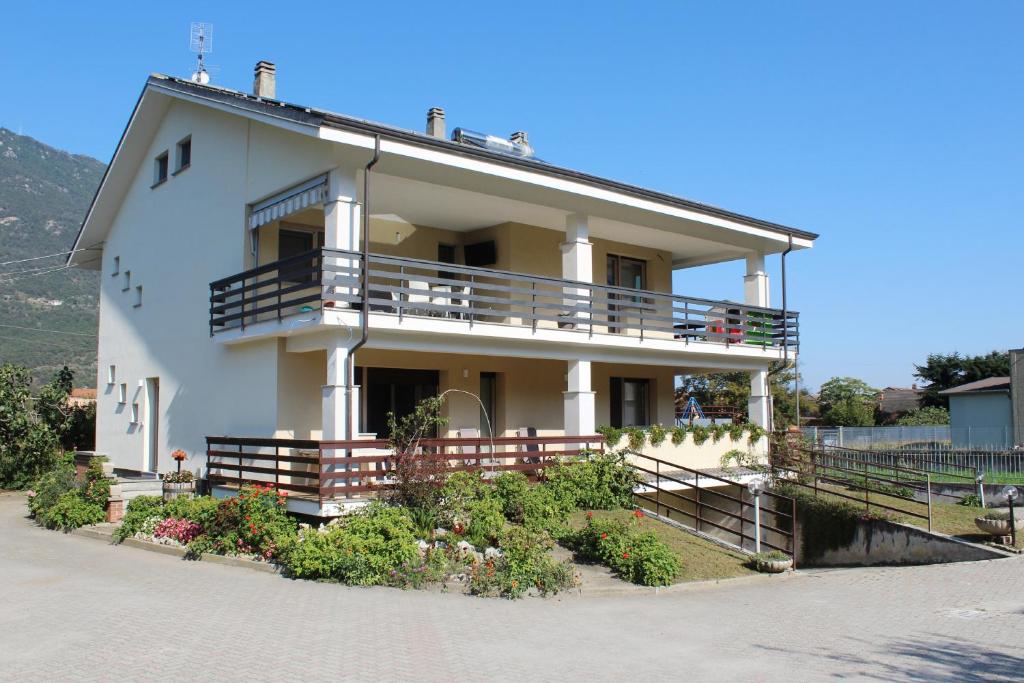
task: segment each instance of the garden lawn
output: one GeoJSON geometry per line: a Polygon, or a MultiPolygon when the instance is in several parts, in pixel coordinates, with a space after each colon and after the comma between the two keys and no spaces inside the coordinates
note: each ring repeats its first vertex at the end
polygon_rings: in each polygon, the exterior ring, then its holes
{"type": "MultiPolygon", "coordinates": [[[[725,579],[758,573],[745,565],[748,557],[741,553],[730,550],[685,531],[651,518],[644,518],[641,523],[644,529],[653,531],[658,538],[680,557],[682,568],[673,583],[704,580],[725,579]]],[[[607,511],[597,510],[592,512],[595,519],[612,519],[628,524],[634,514],[632,510],[619,509],[607,511]]],[[[586,525],[586,511],[579,511],[572,514],[569,519],[569,525],[576,530],[586,525]]]]}

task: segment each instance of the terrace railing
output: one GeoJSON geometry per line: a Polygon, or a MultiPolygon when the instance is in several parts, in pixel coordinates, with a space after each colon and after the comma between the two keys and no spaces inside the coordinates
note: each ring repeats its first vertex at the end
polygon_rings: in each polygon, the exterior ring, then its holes
{"type": "MultiPolygon", "coordinates": [[[[606,334],[674,340],[684,344],[696,341],[772,348],[799,347],[798,313],[720,301],[489,269],[382,255],[369,256],[368,304],[371,312],[405,317],[438,318],[471,326],[487,323],[528,327],[534,332],[544,329],[570,331],[589,335],[606,334]]],[[[264,321],[307,314],[326,308],[361,308],[363,299],[360,293],[361,255],[356,252],[322,248],[210,283],[210,335],[264,321]]]]}
{"type": "MultiPolygon", "coordinates": [[[[395,457],[385,439],[334,441],[224,437],[207,437],[208,478],[211,485],[273,484],[277,488],[315,498],[322,504],[326,499],[372,497],[394,485],[395,457]]],[[[603,451],[604,444],[602,435],[576,436],[439,438],[422,439],[415,457],[430,460],[447,472],[483,470],[488,473],[520,471],[535,480],[558,459],[579,455],[586,451],[603,451]]]]}

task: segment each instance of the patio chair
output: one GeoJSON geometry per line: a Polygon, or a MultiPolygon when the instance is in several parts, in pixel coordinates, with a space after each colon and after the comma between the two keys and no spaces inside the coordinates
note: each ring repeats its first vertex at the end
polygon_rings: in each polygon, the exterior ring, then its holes
{"type": "Polygon", "coordinates": [[[408,289],[425,292],[423,294],[417,293],[409,293],[406,297],[407,301],[410,305],[407,311],[411,314],[420,315],[429,315],[429,309],[426,308],[432,301],[431,291],[428,283],[424,281],[412,280],[408,280],[408,289]]]}
{"type": "MultiPolygon", "coordinates": [[[[533,438],[537,437],[537,430],[533,427],[521,427],[517,433],[519,437],[526,437],[533,438]]],[[[540,452],[540,446],[536,444],[528,444],[520,446],[520,452],[540,452]]],[[[541,457],[520,457],[521,462],[525,464],[541,464],[541,457]]]]}

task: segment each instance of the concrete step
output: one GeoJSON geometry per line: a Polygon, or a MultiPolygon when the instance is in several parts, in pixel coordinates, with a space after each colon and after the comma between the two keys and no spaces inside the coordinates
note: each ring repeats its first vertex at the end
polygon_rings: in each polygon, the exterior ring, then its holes
{"type": "Polygon", "coordinates": [[[125,501],[129,501],[141,495],[161,496],[163,488],[162,481],[158,479],[145,479],[121,477],[117,479],[121,487],[122,495],[125,501]]]}

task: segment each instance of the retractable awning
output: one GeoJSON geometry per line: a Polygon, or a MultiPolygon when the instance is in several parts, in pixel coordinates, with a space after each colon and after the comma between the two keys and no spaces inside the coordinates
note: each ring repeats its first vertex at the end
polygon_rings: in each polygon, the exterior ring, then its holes
{"type": "Polygon", "coordinates": [[[256,229],[264,225],[323,202],[326,195],[327,181],[327,175],[325,174],[283,191],[253,206],[249,218],[249,229],[256,229]]]}

